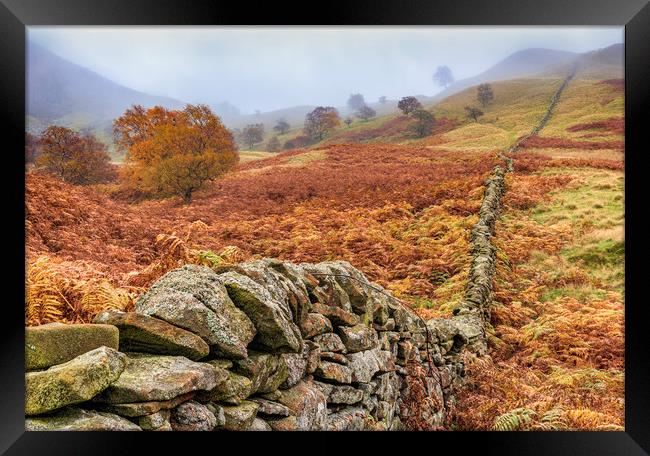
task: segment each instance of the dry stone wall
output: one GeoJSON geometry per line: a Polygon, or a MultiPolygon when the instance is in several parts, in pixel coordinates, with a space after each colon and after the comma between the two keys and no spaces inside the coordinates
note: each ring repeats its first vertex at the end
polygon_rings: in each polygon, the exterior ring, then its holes
{"type": "Polygon", "coordinates": [[[465,311],[450,320],[424,321],[345,261],[297,264],[266,259],[213,270],[204,266],[188,265],[167,273],[136,301],[136,312],[103,311],[92,324],[74,325],[52,324],[26,329],[26,429],[33,430],[394,430],[417,428],[437,428],[443,425],[456,389],[463,383],[464,370],[459,355],[463,346],[482,337],[465,311]],[[423,396],[427,399],[425,408],[420,402],[423,396]]]}

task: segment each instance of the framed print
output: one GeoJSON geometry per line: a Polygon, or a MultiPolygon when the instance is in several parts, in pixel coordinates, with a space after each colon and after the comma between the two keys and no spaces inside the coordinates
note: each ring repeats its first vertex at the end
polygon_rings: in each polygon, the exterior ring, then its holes
{"type": "Polygon", "coordinates": [[[176,438],[231,439],[236,446],[300,436],[313,446],[312,431],[334,451],[329,437],[410,445],[406,439],[443,439],[453,446],[475,438],[483,449],[509,454],[648,454],[647,335],[643,296],[643,167],[636,164],[648,146],[642,116],[648,101],[648,54],[650,6],[645,1],[551,2],[356,2],[308,11],[269,3],[2,0],[2,72],[7,170],[8,265],[5,283],[18,296],[5,302],[1,450],[9,454],[112,454],[145,438],[151,448],[176,438]],[[254,439],[242,438],[241,432],[269,431],[254,439]]]}

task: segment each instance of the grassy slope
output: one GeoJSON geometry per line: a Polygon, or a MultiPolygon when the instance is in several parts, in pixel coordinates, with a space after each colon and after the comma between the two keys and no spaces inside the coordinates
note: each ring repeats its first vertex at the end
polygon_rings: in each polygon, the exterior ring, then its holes
{"type": "MultiPolygon", "coordinates": [[[[505,199],[505,210],[497,229],[497,245],[502,262],[498,270],[490,340],[492,357],[474,362],[469,368],[470,394],[461,398],[457,422],[459,427],[469,429],[622,429],[624,425],[624,352],[623,304],[624,292],[624,205],[622,152],[605,149],[571,148],[569,156],[561,145],[554,150],[535,148],[524,149],[514,165],[521,170],[509,177],[509,191],[505,199]]],[[[581,139],[586,130],[570,131],[574,127],[598,120],[613,119],[614,130],[595,129],[607,139],[622,141],[623,133],[618,127],[623,117],[622,92],[613,85],[578,79],[571,83],[557,107],[556,114],[540,135],[547,138],[581,139]]]]}

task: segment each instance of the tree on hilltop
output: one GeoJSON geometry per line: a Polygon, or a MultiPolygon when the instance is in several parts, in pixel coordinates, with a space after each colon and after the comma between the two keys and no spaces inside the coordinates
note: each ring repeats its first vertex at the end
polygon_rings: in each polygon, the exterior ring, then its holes
{"type": "Polygon", "coordinates": [[[250,124],[245,127],[242,132],[241,136],[243,141],[248,145],[249,149],[253,149],[253,146],[263,141],[264,135],[264,125],[260,123],[256,124],[250,124]]]}
{"type": "Polygon", "coordinates": [[[398,103],[398,107],[405,115],[409,115],[409,114],[417,109],[421,109],[422,107],[421,103],[415,97],[411,96],[407,96],[402,98],[398,103]]]}
{"type": "Polygon", "coordinates": [[[384,105],[387,101],[387,97],[385,96],[380,96],[378,100],[380,104],[384,105]]]}
{"type": "Polygon", "coordinates": [[[288,132],[290,128],[290,124],[283,119],[279,119],[273,129],[274,131],[278,132],[278,134],[282,135],[287,133],[288,132]]]}
{"type": "Polygon", "coordinates": [[[207,105],[188,105],[183,110],[169,110],[160,106],[145,109],[141,106],[134,106],[113,122],[113,127],[116,144],[126,149],[124,175],[125,183],[138,189],[156,196],[180,195],[188,205],[192,200],[193,193],[232,168],[239,160],[232,134],[207,105]]]}
{"type": "Polygon", "coordinates": [[[494,95],[490,84],[485,83],[479,85],[477,89],[477,99],[481,104],[485,108],[494,99],[494,95]]]}
{"type": "Polygon", "coordinates": [[[36,159],[36,166],[44,169],[60,178],[65,182],[78,185],[106,182],[112,180],[116,177],[114,168],[110,163],[110,156],[105,145],[91,135],[82,135],[68,128],[57,126],[50,126],[42,132],[38,138],[40,153],[36,159]]]}
{"type": "Polygon", "coordinates": [[[467,117],[471,119],[476,123],[479,117],[484,115],[483,111],[473,106],[465,106],[464,110],[465,109],[467,117]]]}
{"type": "Polygon", "coordinates": [[[445,88],[454,82],[454,77],[451,70],[448,66],[439,66],[433,76],[433,80],[439,85],[445,88]]]}
{"type": "Polygon", "coordinates": [[[338,111],[333,107],[325,107],[319,106],[307,114],[305,120],[304,131],[307,136],[313,140],[321,140],[333,129],[340,125],[340,119],[338,111]]]}

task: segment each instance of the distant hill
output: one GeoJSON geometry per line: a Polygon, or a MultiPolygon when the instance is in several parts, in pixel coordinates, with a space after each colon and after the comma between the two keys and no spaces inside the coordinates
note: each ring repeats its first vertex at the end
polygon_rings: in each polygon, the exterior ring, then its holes
{"type": "Polygon", "coordinates": [[[101,139],[110,144],[110,126],[113,119],[123,113],[125,109],[134,104],[140,104],[144,106],[162,105],[171,108],[183,106],[183,102],[170,98],[157,96],[134,90],[119,84],[99,74],[66,60],[36,44],[28,42],[26,61],[27,77],[27,126],[30,131],[37,132],[51,124],[55,124],[92,132],[98,135],[101,139]]]}
{"type": "Polygon", "coordinates": [[[578,77],[598,79],[623,78],[623,44],[619,43],[602,49],[585,53],[578,53],[539,48],[527,49],[513,53],[484,72],[472,77],[456,81],[445,90],[432,97],[436,100],[441,100],[451,95],[472,86],[487,82],[534,77],[562,77],[566,74],[570,66],[575,63],[579,64],[578,77]]]}

